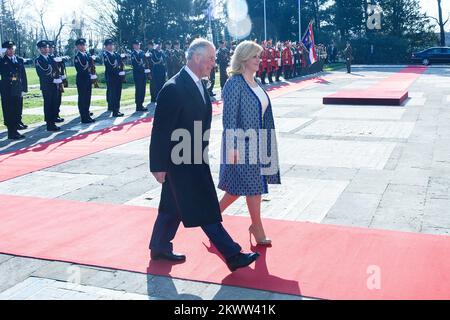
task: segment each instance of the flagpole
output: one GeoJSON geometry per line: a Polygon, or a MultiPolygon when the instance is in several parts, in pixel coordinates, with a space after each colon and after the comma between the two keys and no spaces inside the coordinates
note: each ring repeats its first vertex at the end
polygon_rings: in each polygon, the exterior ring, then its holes
{"type": "Polygon", "coordinates": [[[301,17],[301,0],[298,0],[298,10],[299,26],[299,42],[303,41],[302,40],[302,34],[301,17]]]}
{"type": "Polygon", "coordinates": [[[267,41],[267,24],[266,7],[266,0],[262,1],[264,2],[264,35],[265,39],[263,40],[267,41]]]}

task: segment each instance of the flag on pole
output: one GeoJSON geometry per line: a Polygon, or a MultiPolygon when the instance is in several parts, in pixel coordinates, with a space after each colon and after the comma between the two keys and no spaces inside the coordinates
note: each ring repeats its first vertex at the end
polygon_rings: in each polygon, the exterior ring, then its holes
{"type": "Polygon", "coordinates": [[[302,40],[302,42],[306,48],[309,52],[309,56],[310,64],[313,64],[318,61],[317,55],[315,47],[315,42],[314,38],[313,25],[312,21],[311,21],[307,30],[302,40]]]}

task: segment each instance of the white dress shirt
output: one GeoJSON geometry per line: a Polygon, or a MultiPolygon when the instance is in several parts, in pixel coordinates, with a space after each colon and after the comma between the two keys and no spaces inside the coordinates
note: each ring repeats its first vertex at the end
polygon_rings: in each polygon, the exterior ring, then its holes
{"type": "Polygon", "coordinates": [[[199,89],[204,101],[205,104],[206,102],[206,100],[204,88],[202,83],[201,79],[198,78],[188,66],[185,66],[185,69],[186,71],[191,77],[199,89]]]}

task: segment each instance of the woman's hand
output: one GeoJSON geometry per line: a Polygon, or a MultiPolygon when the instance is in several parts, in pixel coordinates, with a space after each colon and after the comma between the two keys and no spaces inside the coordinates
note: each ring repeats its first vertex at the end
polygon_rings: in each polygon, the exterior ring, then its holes
{"type": "Polygon", "coordinates": [[[240,155],[238,150],[231,150],[229,151],[229,155],[228,164],[238,165],[237,164],[239,163],[240,159],[240,155]]]}

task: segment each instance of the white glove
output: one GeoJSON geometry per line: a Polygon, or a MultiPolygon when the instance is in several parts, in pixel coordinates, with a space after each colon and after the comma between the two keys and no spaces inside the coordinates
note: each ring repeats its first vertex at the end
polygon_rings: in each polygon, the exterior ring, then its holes
{"type": "Polygon", "coordinates": [[[96,55],[93,55],[91,56],[92,60],[95,60],[93,61],[97,60],[97,56],[96,55]]]}
{"type": "Polygon", "coordinates": [[[145,52],[145,57],[149,58],[151,55],[148,51],[146,54],[145,52]]]}
{"type": "Polygon", "coordinates": [[[7,49],[5,48],[0,48],[0,57],[3,57],[6,52],[7,49]]]}
{"type": "Polygon", "coordinates": [[[90,78],[92,80],[96,80],[98,78],[97,75],[91,75],[90,78]]]}
{"type": "Polygon", "coordinates": [[[60,57],[56,57],[55,56],[54,61],[58,63],[62,62],[62,58],[60,57]]]}
{"type": "Polygon", "coordinates": [[[61,84],[63,82],[62,79],[54,79],[53,82],[55,84],[61,84]]]}
{"type": "Polygon", "coordinates": [[[66,78],[66,76],[64,75],[60,77],[62,78],[60,79],[65,80],[66,78]]]}
{"type": "Polygon", "coordinates": [[[22,99],[26,94],[26,92],[22,92],[21,95],[22,99]]]}
{"type": "Polygon", "coordinates": [[[145,74],[147,74],[151,73],[151,70],[149,69],[145,69],[144,73],[145,71],[145,74]]]}
{"type": "Polygon", "coordinates": [[[120,73],[119,71],[119,76],[125,76],[126,74],[126,72],[125,71],[121,71],[120,73]]]}
{"type": "Polygon", "coordinates": [[[121,54],[120,57],[122,58],[126,58],[126,54],[121,54]]]}

